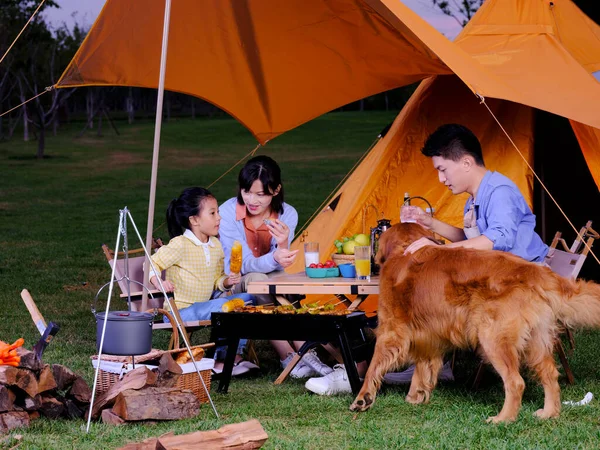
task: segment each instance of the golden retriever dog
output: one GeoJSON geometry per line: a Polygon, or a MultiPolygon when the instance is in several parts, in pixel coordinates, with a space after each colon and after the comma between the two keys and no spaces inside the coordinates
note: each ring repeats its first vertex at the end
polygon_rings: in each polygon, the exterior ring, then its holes
{"type": "Polygon", "coordinates": [[[498,415],[488,418],[488,423],[515,421],[520,410],[525,383],[519,372],[522,362],[529,367],[543,385],[545,398],[543,407],[534,414],[541,419],[559,416],[561,406],[557,367],[552,353],[560,322],[569,327],[583,326],[596,327],[600,325],[600,285],[583,281],[574,282],[561,277],[546,267],[528,262],[506,252],[427,246],[410,255],[403,255],[408,244],[423,236],[432,237],[431,233],[417,224],[397,224],[382,234],[376,259],[381,266],[377,337],[375,351],[361,390],[349,409],[362,412],[372,407],[383,377],[389,371],[410,363],[415,363],[415,370],[406,400],[414,404],[427,403],[436,385],[444,354],[455,348],[478,349],[483,359],[491,364],[503,379],[505,393],[504,405],[498,415]]]}

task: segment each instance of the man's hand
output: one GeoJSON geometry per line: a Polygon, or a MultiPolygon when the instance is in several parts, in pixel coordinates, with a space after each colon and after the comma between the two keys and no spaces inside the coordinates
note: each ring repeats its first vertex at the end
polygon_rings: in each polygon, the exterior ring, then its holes
{"type": "Polygon", "coordinates": [[[290,250],[283,248],[278,248],[274,253],[274,257],[275,261],[279,263],[282,267],[286,268],[292,265],[299,250],[290,251],[290,250]]]}
{"type": "Polygon", "coordinates": [[[438,245],[428,238],[424,237],[423,237],[415,241],[409,245],[406,249],[404,253],[404,255],[412,254],[418,250],[424,247],[434,245],[438,245]]]}
{"type": "Polygon", "coordinates": [[[224,287],[228,289],[232,287],[241,282],[242,277],[240,273],[231,273],[227,278],[224,283],[224,287]]]}
{"type": "MultiPolygon", "coordinates": [[[[162,284],[166,292],[174,292],[175,287],[173,283],[170,281],[166,280],[162,280],[162,284]]],[[[157,290],[161,290],[161,288],[156,276],[154,276],[149,280],[152,284],[157,290]]]]}

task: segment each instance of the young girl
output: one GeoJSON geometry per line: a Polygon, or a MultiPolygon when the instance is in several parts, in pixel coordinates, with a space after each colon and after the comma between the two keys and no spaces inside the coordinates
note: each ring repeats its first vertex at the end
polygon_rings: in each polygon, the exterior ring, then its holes
{"type": "MultiPolygon", "coordinates": [[[[184,190],[179,197],[171,201],[167,210],[167,225],[171,239],[168,244],[160,248],[152,257],[153,264],[158,271],[166,270],[166,281],[161,282],[167,292],[173,292],[175,303],[184,321],[201,320],[210,320],[211,312],[220,312],[224,303],[233,298],[241,298],[248,302],[253,302],[253,296],[243,293],[212,299],[214,291],[225,292],[241,281],[240,274],[226,275],[224,271],[224,253],[220,242],[217,238],[221,219],[216,198],[206,189],[199,187],[192,187],[184,190]]],[[[234,369],[234,374],[239,374],[258,367],[245,361],[242,367],[234,369]]],[[[161,289],[156,273],[151,270],[150,281],[156,288],[161,289]]],[[[242,361],[239,354],[235,362],[242,361]]]]}
{"type": "MultiPolygon", "coordinates": [[[[238,179],[238,195],[222,204],[220,210],[222,217],[220,236],[225,252],[225,266],[229,267],[229,257],[234,240],[242,242],[242,279],[234,285],[232,292],[236,293],[247,292],[247,283],[267,278],[269,273],[281,271],[293,264],[298,251],[290,251],[289,247],[298,221],[298,214],[292,206],[284,202],[284,191],[281,179],[281,170],[277,163],[270,157],[262,155],[250,159],[240,171],[238,179]]],[[[325,376],[333,370],[321,362],[315,352],[308,352],[290,374],[294,378],[303,378],[318,375],[325,376]]],[[[296,352],[287,341],[271,341],[279,356],[284,368],[296,352]]],[[[256,300],[258,304],[272,303],[276,300],[270,295],[257,295],[256,300]]],[[[301,343],[295,343],[298,349],[301,343]]]]}

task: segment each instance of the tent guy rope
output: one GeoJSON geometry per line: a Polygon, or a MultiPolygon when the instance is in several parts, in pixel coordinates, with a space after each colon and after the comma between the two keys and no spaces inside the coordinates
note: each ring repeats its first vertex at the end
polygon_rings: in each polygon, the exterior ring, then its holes
{"type": "Polygon", "coordinates": [[[56,87],[54,86],[48,86],[42,92],[14,107],[9,110],[2,113],[0,113],[0,117],[1,117],[9,113],[14,110],[15,110],[33,100],[48,92],[52,91],[56,87]]]}
{"type": "Polygon", "coordinates": [[[2,62],[15,44],[21,35],[25,30],[29,24],[45,2],[45,0],[42,0],[32,15],[21,30],[12,43],[6,51],[0,60],[0,65],[2,62]]]}
{"type": "MultiPolygon", "coordinates": [[[[548,195],[571,227],[578,236],[578,231],[562,208],[560,206],[553,196],[519,149],[487,104],[484,96],[475,92],[475,94],[480,100],[480,104],[483,104],[496,122],[509,141],[531,171],[544,190],[548,195]]],[[[600,265],[600,261],[591,248],[585,240],[581,240],[592,255],[598,264],[600,265]]]]}

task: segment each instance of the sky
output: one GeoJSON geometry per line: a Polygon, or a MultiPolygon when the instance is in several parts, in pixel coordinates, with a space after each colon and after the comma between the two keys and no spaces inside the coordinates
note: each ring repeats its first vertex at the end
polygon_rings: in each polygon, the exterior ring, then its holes
{"type": "MultiPolygon", "coordinates": [[[[54,0],[61,8],[48,8],[44,14],[50,23],[56,28],[58,28],[65,24],[70,28],[77,22],[87,28],[91,26],[100,12],[106,0],[54,0]]],[[[450,39],[452,39],[457,35],[461,28],[453,18],[443,14],[433,5],[431,0],[401,0],[405,5],[409,7],[442,33],[450,39]]]]}

